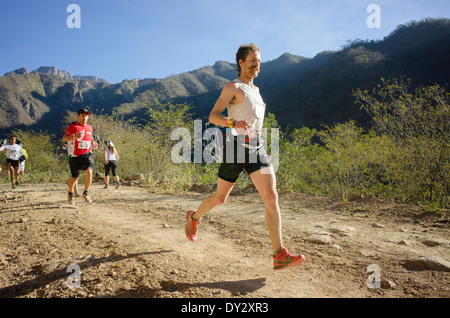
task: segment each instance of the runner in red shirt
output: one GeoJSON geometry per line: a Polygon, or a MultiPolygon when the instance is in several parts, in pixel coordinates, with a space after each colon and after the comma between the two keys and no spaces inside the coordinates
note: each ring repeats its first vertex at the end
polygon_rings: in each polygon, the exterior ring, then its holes
{"type": "Polygon", "coordinates": [[[78,122],[72,123],[67,129],[62,140],[67,142],[73,140],[74,144],[74,150],[69,162],[71,173],[71,177],[69,180],[69,185],[68,200],[70,204],[74,204],[73,194],[74,186],[80,174],[81,169],[86,171],[85,184],[85,189],[82,196],[85,201],[89,203],[92,201],[88,193],[92,180],[92,174],[94,166],[94,160],[92,150],[92,145],[97,150],[98,145],[94,140],[92,135],[93,131],[92,126],[87,124],[90,113],[85,107],[78,110],[78,122]]]}

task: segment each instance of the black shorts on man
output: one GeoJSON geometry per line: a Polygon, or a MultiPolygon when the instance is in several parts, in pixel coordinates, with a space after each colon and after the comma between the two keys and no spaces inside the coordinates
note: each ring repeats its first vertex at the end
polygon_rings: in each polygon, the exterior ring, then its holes
{"type": "Polygon", "coordinates": [[[87,153],[76,157],[72,156],[70,157],[69,164],[71,172],[72,177],[74,178],[78,178],[81,170],[85,170],[89,169],[93,170],[94,166],[94,161],[93,154],[90,152],[87,153]]]}
{"type": "Polygon", "coordinates": [[[241,172],[245,170],[249,174],[250,174],[263,168],[271,166],[270,157],[266,152],[265,146],[261,137],[249,139],[245,136],[241,135],[242,136],[227,137],[226,141],[224,142],[222,162],[219,168],[219,178],[232,183],[236,182],[241,172]]]}
{"type": "Polygon", "coordinates": [[[9,166],[18,167],[19,165],[19,160],[15,160],[7,158],[7,164],[11,165],[9,166]]]}

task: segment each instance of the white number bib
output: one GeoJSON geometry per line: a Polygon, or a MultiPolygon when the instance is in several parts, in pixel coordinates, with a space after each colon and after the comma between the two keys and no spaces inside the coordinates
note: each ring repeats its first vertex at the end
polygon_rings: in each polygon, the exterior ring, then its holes
{"type": "Polygon", "coordinates": [[[16,150],[11,150],[10,155],[10,159],[14,160],[18,160],[18,151],[16,150]]]}
{"type": "Polygon", "coordinates": [[[78,149],[89,149],[90,145],[90,141],[79,141],[78,144],[78,149]]]}

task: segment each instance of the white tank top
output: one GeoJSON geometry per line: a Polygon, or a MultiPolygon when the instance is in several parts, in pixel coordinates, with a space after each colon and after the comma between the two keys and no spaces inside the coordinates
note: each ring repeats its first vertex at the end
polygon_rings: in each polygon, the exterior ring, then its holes
{"type": "Polygon", "coordinates": [[[107,160],[109,161],[113,161],[111,160],[115,161],[116,160],[116,156],[115,153],[111,153],[108,147],[105,147],[105,148],[107,155],[107,160]]]}
{"type": "MultiPolygon", "coordinates": [[[[253,87],[240,81],[237,79],[233,82],[240,84],[239,87],[244,91],[245,95],[245,99],[241,103],[237,104],[231,104],[227,106],[228,117],[237,120],[246,120],[250,123],[252,131],[259,131],[262,129],[263,125],[265,110],[266,106],[259,92],[259,88],[255,86],[253,87]]],[[[238,135],[234,127],[231,131],[233,135],[238,135]]]]}

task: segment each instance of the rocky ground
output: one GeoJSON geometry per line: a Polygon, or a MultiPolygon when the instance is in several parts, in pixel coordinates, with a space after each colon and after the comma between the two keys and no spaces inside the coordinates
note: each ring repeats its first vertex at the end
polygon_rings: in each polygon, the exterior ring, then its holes
{"type": "Polygon", "coordinates": [[[450,294],[449,212],[427,212],[418,207],[397,204],[372,197],[354,198],[346,205],[341,200],[290,194],[280,194],[285,246],[293,253],[303,253],[306,257],[305,263],[299,267],[280,271],[272,271],[271,247],[264,220],[264,207],[257,193],[251,189],[234,193],[226,203],[205,216],[199,230],[199,240],[194,243],[188,241],[184,235],[185,213],[188,209],[197,207],[206,193],[189,193],[177,195],[151,193],[143,187],[124,185],[118,190],[105,190],[102,183],[94,183],[91,191],[93,203],[89,204],[76,197],[76,206],[70,206],[66,200],[66,184],[25,184],[12,189],[6,184],[0,185],[0,297],[13,298],[231,298],[448,298],[450,294]]]}

